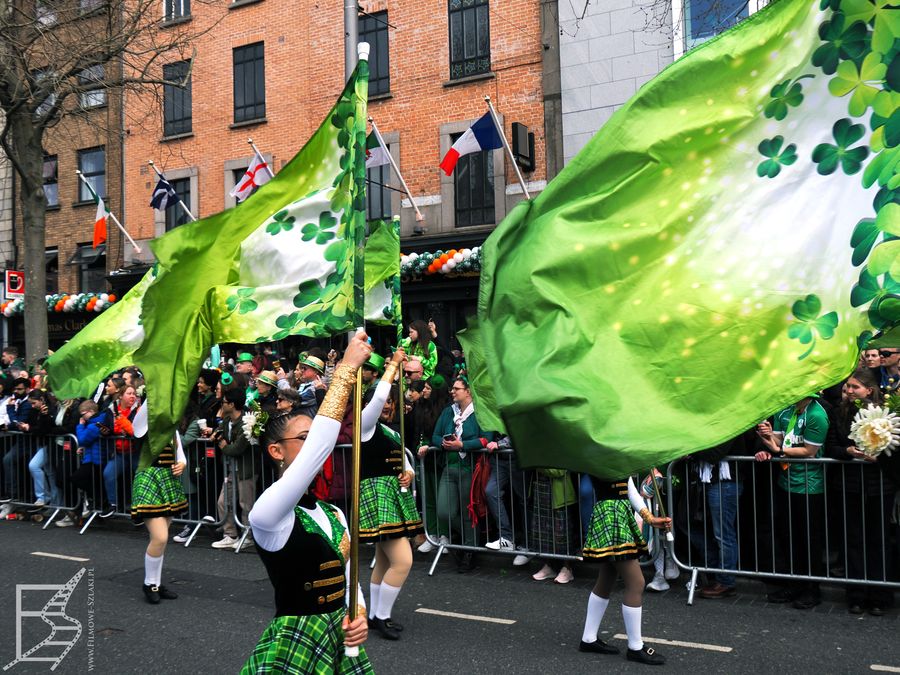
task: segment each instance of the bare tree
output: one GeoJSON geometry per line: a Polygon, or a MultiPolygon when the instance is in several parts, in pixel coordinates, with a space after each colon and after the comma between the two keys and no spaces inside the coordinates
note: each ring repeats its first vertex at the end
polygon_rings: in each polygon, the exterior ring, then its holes
{"type": "MultiPolygon", "coordinates": [[[[183,85],[189,75],[181,82],[164,82],[161,63],[174,58],[189,59],[197,36],[217,23],[198,30],[191,22],[169,21],[164,31],[159,26],[183,0],[0,0],[0,111],[4,115],[0,143],[18,177],[24,241],[24,264],[26,277],[25,326],[27,356],[30,361],[48,353],[47,317],[45,300],[46,276],[44,263],[46,202],[43,187],[43,144],[46,132],[65,118],[79,116],[87,122],[91,97],[103,90],[119,96],[127,89],[158,91],[163,84],[183,85]]],[[[206,0],[224,10],[222,3],[206,0]]]]}

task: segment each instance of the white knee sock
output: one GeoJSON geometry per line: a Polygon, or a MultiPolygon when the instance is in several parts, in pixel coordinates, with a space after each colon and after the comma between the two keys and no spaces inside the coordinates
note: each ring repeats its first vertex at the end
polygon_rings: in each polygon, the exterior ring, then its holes
{"type": "Polygon", "coordinates": [[[378,607],[381,589],[381,584],[370,583],[370,595],[368,607],[369,613],[374,617],[378,607]]]}
{"type": "Polygon", "coordinates": [[[642,607],[632,607],[622,604],[622,613],[626,629],[628,641],[628,648],[632,650],[641,650],[643,646],[641,631],[641,627],[642,607]]]}
{"type": "Polygon", "coordinates": [[[376,609],[375,616],[380,619],[390,619],[392,608],[402,588],[390,585],[382,581],[379,601],[376,609]]]}
{"type": "Polygon", "coordinates": [[[145,576],[144,585],[157,586],[161,584],[161,577],[164,555],[157,557],[152,556],[145,552],[145,576]]]}
{"type": "Polygon", "coordinates": [[[583,642],[592,643],[596,641],[600,625],[606,610],[609,603],[609,598],[602,598],[591,592],[589,596],[587,612],[582,639],[583,642]]]}

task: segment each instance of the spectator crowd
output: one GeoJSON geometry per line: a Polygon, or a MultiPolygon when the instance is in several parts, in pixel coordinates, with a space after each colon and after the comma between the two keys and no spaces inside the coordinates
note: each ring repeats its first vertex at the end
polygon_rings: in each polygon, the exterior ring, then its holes
{"type": "MultiPolygon", "coordinates": [[[[655,551],[656,570],[648,589],[663,592],[680,573],[672,555],[685,565],[711,569],[697,593],[710,601],[735,594],[737,572],[775,572],[786,576],[772,584],[767,599],[807,610],[821,601],[818,583],[805,577],[866,580],[846,585],[848,611],[881,615],[893,605],[893,590],[884,583],[900,581],[898,538],[900,503],[900,453],[869,458],[850,439],[850,426],[860,402],[880,404],[886,395],[900,395],[900,345],[862,352],[857,369],[845,381],[790,406],[732,440],[674,463],[670,481],[658,473],[641,477],[641,494],[658,509],[658,495],[669,488],[676,534],[674,546],[655,551]],[[836,463],[799,461],[813,458],[840,460],[836,463]]],[[[507,552],[516,566],[533,565],[535,581],[571,582],[595,500],[591,478],[552,467],[533,470],[519,468],[509,439],[479,426],[462,355],[440,343],[435,323],[415,320],[400,344],[408,356],[403,367],[405,444],[418,458],[414,488],[427,535],[414,542],[423,555],[442,545],[453,548],[461,574],[476,568],[480,552],[507,552]]],[[[112,374],[85,400],[58,400],[48,388],[42,362],[26,365],[14,346],[2,351],[0,382],[0,517],[51,512],[59,506],[65,515],[54,522],[60,528],[127,513],[142,440],[135,437],[135,418],[146,394],[140,370],[130,367],[112,374]]],[[[221,363],[204,364],[178,430],[189,464],[181,479],[190,504],[185,526],[173,539],[185,543],[203,527],[213,535],[212,548],[237,551],[254,546],[245,520],[257,497],[273,479],[272,468],[244,431],[244,414],[304,408],[313,413],[322,402],[340,353],[316,346],[276,354],[274,345],[258,345],[252,350],[223,348],[221,363]]],[[[343,505],[348,496],[348,457],[336,451],[313,486],[317,496],[343,505]]],[[[384,368],[385,358],[374,354],[362,369],[365,388],[375,387],[384,368]]],[[[400,410],[381,416],[387,426],[400,430],[400,410]]],[[[348,414],[342,439],[349,442],[352,417],[348,414]]]]}

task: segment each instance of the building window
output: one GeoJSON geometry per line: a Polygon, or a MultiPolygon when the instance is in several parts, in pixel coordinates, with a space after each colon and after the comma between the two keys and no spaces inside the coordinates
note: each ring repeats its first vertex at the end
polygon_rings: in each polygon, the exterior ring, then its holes
{"type": "MultiPolygon", "coordinates": [[[[493,151],[481,151],[462,156],[459,160],[454,171],[455,217],[456,227],[461,227],[491,224],[495,223],[494,194],[493,151]]],[[[452,140],[458,139],[458,134],[452,140]]]]}
{"type": "Polygon", "coordinates": [[[69,265],[75,265],[79,267],[79,288],[81,293],[90,292],[98,293],[106,291],[106,245],[102,244],[95,249],[90,242],[85,244],[79,244],[75,253],[69,261],[69,265]]]}
{"type": "Polygon", "coordinates": [[[491,70],[490,48],[489,0],[449,0],[450,66],[450,79],[457,79],[487,72],[491,70]]]}
{"type": "Polygon", "coordinates": [[[234,107],[234,119],[235,123],[265,118],[266,113],[265,106],[265,80],[264,57],[264,42],[257,43],[233,49],[234,107]]]}
{"type": "Polygon", "coordinates": [[[164,0],[164,20],[169,21],[190,16],[190,0],[164,0]]]}
{"type": "MultiPolygon", "coordinates": [[[[191,221],[184,208],[179,204],[175,202],[168,204],[165,215],[165,230],[169,231],[179,226],[191,221]]],[[[169,179],[169,182],[184,205],[190,206],[191,202],[191,179],[188,177],[179,179],[169,179]]]]}
{"type": "Polygon", "coordinates": [[[55,155],[45,155],[43,162],[43,189],[45,194],[46,204],[49,207],[55,207],[59,206],[58,184],[58,157],[55,155]]]}
{"type": "Polygon", "coordinates": [[[46,28],[54,25],[58,22],[58,6],[59,2],[56,0],[37,0],[36,7],[36,21],[46,28]]]}
{"type": "MultiPolygon", "coordinates": [[[[78,150],[78,168],[100,198],[106,198],[105,151],[103,147],[78,150]]],[[[78,202],[85,202],[93,201],[93,197],[84,182],[79,180],[78,202]]]]}
{"type": "Polygon", "coordinates": [[[164,136],[170,136],[192,132],[192,83],[189,76],[190,68],[190,61],[181,61],[163,66],[163,74],[165,82],[184,83],[183,87],[176,84],[165,84],[163,88],[164,126],[164,136]]]}
{"type": "Polygon", "coordinates": [[[702,43],[729,28],[748,16],[750,11],[750,3],[746,0],[683,0],[684,5],[685,45],[686,49],[690,49],[702,43]]]}
{"type": "Polygon", "coordinates": [[[45,249],[46,288],[46,293],[51,294],[57,294],[59,286],[58,283],[59,261],[58,250],[56,247],[45,249]]]}
{"type": "Polygon", "coordinates": [[[388,187],[391,175],[391,166],[387,164],[367,169],[367,217],[368,221],[379,220],[388,220],[392,217],[391,200],[391,191],[388,187]]]}
{"type": "Polygon", "coordinates": [[[371,48],[369,59],[370,76],[368,94],[372,96],[389,92],[390,88],[388,26],[388,18],[386,10],[372,14],[360,16],[359,21],[359,41],[369,43],[371,48]]]}
{"type": "Polygon", "coordinates": [[[55,83],[52,81],[55,75],[54,71],[48,68],[34,71],[33,78],[36,92],[34,96],[41,96],[39,90],[44,87],[46,82],[50,81],[50,91],[44,97],[44,98],[36,108],[34,113],[39,117],[44,117],[56,103],[55,83]]]}
{"type": "Polygon", "coordinates": [[[91,90],[79,92],[79,104],[81,108],[86,109],[101,106],[105,106],[107,102],[107,90],[102,86],[105,78],[104,71],[104,65],[98,64],[81,71],[78,75],[78,84],[82,87],[89,87],[91,90]]]}

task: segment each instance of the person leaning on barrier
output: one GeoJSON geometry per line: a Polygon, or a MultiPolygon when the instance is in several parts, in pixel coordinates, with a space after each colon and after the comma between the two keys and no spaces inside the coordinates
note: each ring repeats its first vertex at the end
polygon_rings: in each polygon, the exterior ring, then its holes
{"type": "MultiPolygon", "coordinates": [[[[222,402],[222,421],[213,433],[212,439],[219,451],[225,458],[225,478],[218,497],[217,508],[219,522],[224,519],[223,538],[210,544],[215,549],[236,549],[238,542],[238,529],[230,501],[226,504],[235,475],[237,479],[238,502],[245,518],[252,508],[256,498],[256,484],[258,469],[251,444],[242,430],[242,418],[244,411],[244,395],[241,391],[231,390],[226,392],[222,402]],[[230,465],[234,465],[234,474],[229,470],[230,465]]],[[[242,548],[249,547],[254,543],[249,536],[244,540],[242,548]]]]}
{"type": "Polygon", "coordinates": [[[867,610],[871,615],[880,616],[893,605],[893,592],[891,588],[877,585],[878,581],[891,580],[895,557],[890,542],[891,515],[897,486],[888,473],[899,463],[900,456],[896,452],[890,458],[883,452],[877,459],[864,454],[849,437],[851,424],[858,410],[857,402],[864,406],[869,404],[880,405],[882,401],[879,383],[867,367],[856,370],[843,384],[841,403],[829,413],[830,422],[825,448],[826,455],[837,460],[854,460],[857,465],[833,472],[831,484],[836,484],[840,501],[837,506],[844,511],[840,520],[844,521],[846,535],[847,579],[868,579],[871,583],[864,585],[850,584],[846,588],[848,611],[852,614],[861,614],[867,610]]]}
{"type": "Polygon", "coordinates": [[[28,421],[23,429],[34,439],[30,444],[36,449],[28,465],[29,471],[32,477],[35,499],[34,505],[37,511],[48,504],[60,504],[60,495],[57,483],[55,468],[49,455],[48,440],[47,435],[52,431],[55,409],[51,408],[52,402],[51,398],[46,392],[36,389],[29,392],[29,399],[31,403],[31,410],[28,421]]]}
{"type": "Polygon", "coordinates": [[[79,405],[79,422],[75,430],[81,457],[80,465],[71,475],[69,479],[72,484],[84,493],[82,502],[69,514],[54,524],[59,527],[73,526],[78,516],[103,503],[103,480],[102,471],[106,461],[104,450],[100,441],[104,429],[112,428],[112,422],[107,410],[100,411],[97,404],[89,399],[79,405]]]}
{"type": "MultiPolygon", "coordinates": [[[[12,510],[8,503],[17,498],[23,498],[19,491],[23,488],[19,483],[19,477],[24,470],[24,466],[30,458],[30,446],[23,438],[13,438],[2,460],[3,484],[3,493],[0,500],[4,505],[0,510],[0,517],[6,517],[12,510]]],[[[29,382],[26,378],[15,378],[12,384],[12,395],[7,400],[6,408],[8,419],[6,428],[11,431],[25,431],[21,425],[26,424],[26,429],[31,409],[31,403],[28,398],[29,382]]]]}
{"type": "MultiPolygon", "coordinates": [[[[777,536],[776,571],[801,576],[821,576],[824,572],[823,558],[825,529],[824,470],[820,463],[782,462],[779,466],[774,515],[777,536]]],[[[767,420],[757,425],[757,432],[766,448],[755,455],[757,461],[778,461],[787,458],[821,458],[829,424],[828,415],[815,396],[809,396],[776,414],[772,425],[767,420]]],[[[821,603],[818,582],[790,580],[781,588],[768,594],[768,601],[778,603],[792,602],[796,609],[809,609],[821,603]]]]}
{"type": "Polygon", "coordinates": [[[118,509],[120,492],[123,498],[130,494],[131,482],[136,466],[136,453],[139,444],[134,440],[133,420],[137,412],[137,395],[134,385],[125,385],[117,402],[115,417],[113,422],[114,444],[114,451],[103,471],[107,502],[100,514],[101,519],[111,517],[118,509]]]}
{"type": "MultiPolygon", "coordinates": [[[[432,437],[432,445],[442,448],[445,458],[445,463],[438,487],[437,504],[438,534],[449,537],[454,529],[460,533],[464,546],[476,546],[476,532],[469,519],[467,511],[470,498],[474,462],[473,451],[485,448],[494,438],[494,432],[481,429],[474,414],[474,405],[468,383],[460,377],[452,382],[450,390],[453,403],[442,412],[436,423],[432,437]]],[[[458,571],[464,573],[475,569],[475,562],[472,552],[466,551],[458,558],[458,571]]]]}
{"type": "MultiPolygon", "coordinates": [[[[522,505],[526,505],[526,482],[529,482],[529,472],[522,471],[517,466],[515,456],[512,452],[501,457],[493,454],[497,450],[512,450],[509,438],[505,437],[498,441],[488,443],[486,447],[490,453],[489,460],[491,471],[485,490],[485,498],[488,510],[498,526],[498,538],[485,544],[486,548],[493,550],[516,550],[515,539],[505,497],[510,486],[522,505]]],[[[513,565],[520,566],[527,564],[531,558],[521,553],[513,557],[513,565]]],[[[529,527],[530,514],[525,506],[524,531],[528,531],[529,527]]]]}

